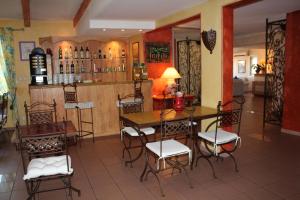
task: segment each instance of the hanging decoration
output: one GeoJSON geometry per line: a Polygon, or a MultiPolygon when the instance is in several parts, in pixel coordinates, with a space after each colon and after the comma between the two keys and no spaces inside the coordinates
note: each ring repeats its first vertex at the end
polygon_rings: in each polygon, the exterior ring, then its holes
{"type": "Polygon", "coordinates": [[[212,53],[212,52],[215,46],[216,42],[216,31],[211,29],[212,30],[207,31],[203,31],[201,35],[202,36],[202,40],[205,46],[210,52],[211,55],[212,53]]]}

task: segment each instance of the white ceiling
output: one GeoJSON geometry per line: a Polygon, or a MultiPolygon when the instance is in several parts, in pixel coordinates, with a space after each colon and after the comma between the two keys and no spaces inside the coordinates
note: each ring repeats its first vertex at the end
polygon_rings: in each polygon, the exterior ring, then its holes
{"type": "Polygon", "coordinates": [[[288,13],[300,9],[300,0],[265,0],[246,6],[234,10],[234,22],[235,36],[251,34],[262,32],[265,32],[266,18],[269,18],[270,21],[282,19],[286,18],[286,13],[288,13]]]}

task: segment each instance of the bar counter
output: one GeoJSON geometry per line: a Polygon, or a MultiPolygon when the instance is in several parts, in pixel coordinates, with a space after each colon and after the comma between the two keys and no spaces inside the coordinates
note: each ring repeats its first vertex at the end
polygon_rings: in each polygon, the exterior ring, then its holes
{"type": "MultiPolygon", "coordinates": [[[[77,84],[78,101],[92,101],[94,105],[93,114],[94,122],[94,126],[95,136],[104,136],[108,135],[119,134],[119,119],[117,103],[117,97],[119,93],[122,97],[128,94],[133,94],[134,88],[133,81],[123,81],[121,82],[104,82],[82,83],[77,84]]],[[[30,97],[31,103],[38,101],[42,101],[51,103],[54,98],[57,105],[57,118],[60,122],[65,116],[63,87],[61,85],[31,85],[29,87],[30,97]]],[[[146,111],[151,111],[153,106],[151,91],[152,85],[152,80],[145,80],[142,84],[142,92],[145,98],[144,109],[146,111]]],[[[68,110],[68,120],[72,120],[73,124],[77,126],[77,117],[75,109],[73,110],[68,110]]],[[[89,113],[83,113],[83,117],[89,120],[89,113]]]]}

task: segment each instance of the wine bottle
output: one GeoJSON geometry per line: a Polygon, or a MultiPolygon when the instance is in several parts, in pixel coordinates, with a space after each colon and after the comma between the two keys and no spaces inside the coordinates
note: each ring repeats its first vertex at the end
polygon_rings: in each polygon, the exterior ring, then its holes
{"type": "Polygon", "coordinates": [[[71,67],[71,74],[74,74],[75,73],[74,64],[72,60],[71,67]]]}
{"type": "Polygon", "coordinates": [[[59,48],[59,59],[62,59],[63,58],[62,53],[62,49],[60,45],[59,48]]]}
{"type": "Polygon", "coordinates": [[[108,53],[109,59],[112,59],[112,52],[110,47],[108,53]]]}
{"type": "Polygon", "coordinates": [[[80,69],[82,74],[83,73],[85,72],[84,64],[83,61],[82,61],[80,69]]]}
{"type": "Polygon", "coordinates": [[[63,64],[61,60],[60,63],[59,67],[60,71],[60,74],[63,74],[63,64]]]}
{"type": "Polygon", "coordinates": [[[125,56],[125,51],[126,50],[122,49],[121,56],[122,57],[124,58],[125,56]]]}
{"type": "Polygon", "coordinates": [[[78,52],[77,47],[75,47],[74,54],[74,59],[78,59],[78,52]]]}
{"type": "Polygon", "coordinates": [[[86,59],[89,59],[90,57],[90,55],[88,47],[86,47],[85,56],[86,59]]]}
{"type": "Polygon", "coordinates": [[[70,45],[69,52],[69,58],[72,59],[73,58],[73,54],[72,47],[70,45]]]}
{"type": "Polygon", "coordinates": [[[78,74],[80,73],[79,67],[79,63],[77,59],[75,66],[75,73],[78,74]]]}
{"type": "Polygon", "coordinates": [[[68,53],[68,49],[66,47],[65,52],[65,59],[68,59],[69,57],[68,53]]]}
{"type": "Polygon", "coordinates": [[[70,69],[68,61],[66,61],[66,74],[69,74],[70,73],[70,69]]]}
{"type": "Polygon", "coordinates": [[[99,59],[102,59],[102,53],[100,49],[98,51],[98,55],[99,59]]]}
{"type": "Polygon", "coordinates": [[[84,51],[82,46],[81,45],[80,52],[80,58],[83,59],[84,59],[84,51]]]}

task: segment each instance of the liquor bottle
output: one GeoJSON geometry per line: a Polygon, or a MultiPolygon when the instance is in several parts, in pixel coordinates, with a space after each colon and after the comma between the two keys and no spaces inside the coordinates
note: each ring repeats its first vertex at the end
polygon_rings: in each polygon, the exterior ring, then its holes
{"type": "Polygon", "coordinates": [[[98,51],[98,58],[101,59],[102,59],[102,53],[100,49],[98,51]]]}
{"type": "Polygon", "coordinates": [[[65,59],[68,59],[69,57],[68,53],[68,49],[66,48],[64,53],[65,55],[65,59]]]}
{"type": "Polygon", "coordinates": [[[79,67],[79,63],[77,59],[75,66],[75,73],[78,74],[80,73],[79,67]]]}
{"type": "Polygon", "coordinates": [[[78,52],[77,47],[75,47],[74,54],[74,59],[78,59],[78,52]]]}
{"type": "Polygon", "coordinates": [[[110,47],[108,53],[109,59],[112,59],[112,52],[110,47]]]}
{"type": "Polygon", "coordinates": [[[62,53],[62,49],[60,45],[59,48],[59,59],[62,59],[63,58],[62,53]]]}
{"type": "Polygon", "coordinates": [[[125,56],[125,51],[126,50],[122,49],[121,56],[123,59],[125,56]]]}
{"type": "Polygon", "coordinates": [[[85,71],[85,69],[83,61],[82,61],[80,69],[81,73],[84,73],[85,71]]]}
{"type": "Polygon", "coordinates": [[[70,72],[70,67],[68,61],[66,61],[66,74],[69,74],[70,72]]]}
{"type": "Polygon", "coordinates": [[[82,46],[81,45],[80,52],[80,58],[83,59],[84,59],[84,51],[82,46]]]}
{"type": "Polygon", "coordinates": [[[72,60],[71,67],[71,74],[74,74],[75,72],[74,66],[75,67],[73,62],[72,60]]]}
{"type": "Polygon", "coordinates": [[[90,57],[90,53],[88,47],[86,47],[85,56],[86,59],[89,59],[90,57]]]}
{"type": "Polygon", "coordinates": [[[60,74],[63,74],[63,65],[62,61],[60,61],[59,70],[60,68],[59,72],[60,70],[60,74]]]}
{"type": "Polygon", "coordinates": [[[72,47],[70,45],[69,52],[69,58],[72,59],[73,58],[73,54],[72,47]]]}

